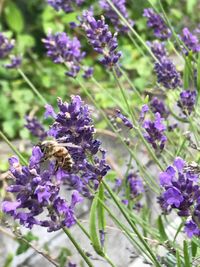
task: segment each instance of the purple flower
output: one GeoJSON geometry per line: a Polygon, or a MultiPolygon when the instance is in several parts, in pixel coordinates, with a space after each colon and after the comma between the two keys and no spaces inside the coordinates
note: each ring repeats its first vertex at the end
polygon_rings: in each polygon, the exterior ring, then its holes
{"type": "Polygon", "coordinates": [[[160,15],[155,13],[152,8],[147,8],[149,9],[144,9],[144,11],[143,16],[147,18],[148,19],[147,24],[148,27],[153,29],[154,31],[154,35],[158,38],[162,39],[163,40],[167,39],[171,37],[171,32],[169,28],[166,25],[163,19],[160,15]]]}
{"type": "Polygon", "coordinates": [[[68,263],[68,267],[77,267],[77,265],[70,262],[68,263]]]}
{"type": "Polygon", "coordinates": [[[56,33],[55,35],[51,34],[48,34],[47,38],[42,40],[44,43],[47,50],[47,56],[51,58],[53,62],[58,64],[61,63],[66,65],[68,69],[67,75],[71,77],[76,77],[78,73],[80,70],[80,64],[82,60],[85,55],[85,52],[81,52],[81,45],[78,39],[75,36],[72,40],[66,33],[62,32],[63,33],[56,33]]]}
{"type": "Polygon", "coordinates": [[[6,64],[5,65],[6,68],[10,69],[17,68],[21,65],[22,59],[20,56],[16,56],[12,55],[10,57],[11,62],[6,64]]]}
{"type": "Polygon", "coordinates": [[[165,57],[163,57],[159,62],[155,62],[154,70],[155,70],[157,77],[158,83],[162,84],[165,88],[170,89],[174,89],[182,85],[181,78],[179,72],[178,73],[175,66],[171,61],[171,60],[165,57]]]}
{"type": "Polygon", "coordinates": [[[158,112],[161,116],[161,117],[166,119],[169,115],[169,112],[166,107],[163,101],[158,99],[159,98],[155,97],[150,101],[150,106],[151,110],[154,114],[158,112]]]}
{"type": "Polygon", "coordinates": [[[0,59],[6,58],[10,53],[13,50],[15,42],[12,38],[12,40],[10,40],[4,35],[2,35],[4,34],[0,32],[0,59]]]}
{"type": "Polygon", "coordinates": [[[182,217],[191,218],[194,220],[192,221],[190,220],[186,222],[185,227],[185,231],[190,239],[194,235],[199,236],[200,232],[198,226],[200,222],[200,188],[198,184],[198,179],[199,175],[191,173],[191,169],[187,168],[187,164],[185,162],[182,158],[179,157],[174,160],[174,164],[175,168],[171,166],[168,167],[165,172],[160,173],[160,183],[164,190],[164,191],[158,199],[162,209],[166,213],[173,209],[175,209],[178,215],[182,217]]]}
{"type": "Polygon", "coordinates": [[[92,77],[92,76],[94,72],[94,68],[90,67],[89,67],[85,69],[84,68],[84,72],[83,76],[82,74],[83,78],[88,79],[91,77],[92,77]]]}
{"type": "Polygon", "coordinates": [[[127,117],[123,115],[119,109],[116,109],[116,118],[118,118],[122,121],[125,126],[131,129],[133,128],[133,124],[132,123],[127,117]]]}
{"type": "Polygon", "coordinates": [[[127,183],[129,184],[130,190],[130,194],[132,199],[133,199],[140,195],[144,192],[144,187],[142,179],[137,175],[133,173],[130,173],[127,177],[127,183]]]}
{"type": "Polygon", "coordinates": [[[73,6],[75,5],[79,6],[84,3],[84,0],[47,0],[47,3],[52,6],[55,10],[60,11],[58,10],[62,10],[67,13],[70,13],[74,11],[73,6]]]}
{"type": "Polygon", "coordinates": [[[109,68],[115,67],[118,61],[121,56],[121,52],[117,51],[118,44],[116,36],[116,34],[112,35],[113,34],[109,31],[109,27],[105,22],[103,15],[100,20],[96,20],[91,14],[91,12],[85,12],[82,19],[82,27],[85,31],[88,39],[90,43],[98,54],[101,54],[103,57],[100,61],[102,64],[109,68]]]}
{"type": "Polygon", "coordinates": [[[146,104],[142,106],[139,120],[141,122],[143,122],[146,114],[149,110],[148,104],[147,106],[146,104]]]}
{"type": "Polygon", "coordinates": [[[38,138],[42,141],[43,140],[47,137],[47,134],[42,124],[38,121],[36,117],[27,116],[25,117],[26,121],[25,127],[29,130],[32,135],[38,138]]]}
{"type": "Polygon", "coordinates": [[[189,220],[189,221],[185,223],[185,227],[184,230],[189,238],[190,238],[194,237],[192,236],[195,235],[199,236],[200,232],[200,230],[197,225],[193,220],[189,220]]]}
{"type": "MultiPolygon", "coordinates": [[[[105,17],[111,20],[111,22],[115,28],[117,32],[123,32],[121,33],[127,32],[130,30],[127,26],[122,23],[121,20],[118,15],[108,3],[104,0],[100,0],[99,3],[101,7],[101,8],[105,10],[105,17]]],[[[112,2],[113,4],[122,15],[129,23],[132,27],[134,24],[134,22],[130,19],[125,5],[126,5],[126,0],[113,0],[112,2]]]]}
{"type": "Polygon", "coordinates": [[[193,112],[196,101],[197,94],[196,91],[185,90],[180,93],[180,98],[177,103],[178,107],[180,107],[182,111],[182,113],[186,116],[188,116],[193,112]]]}
{"type": "Polygon", "coordinates": [[[166,129],[165,125],[163,124],[163,120],[165,119],[161,118],[161,117],[159,113],[156,113],[155,116],[155,120],[153,121],[145,119],[143,123],[143,127],[145,130],[144,134],[143,134],[145,139],[150,143],[155,150],[157,150],[159,147],[160,150],[164,150],[163,149],[167,140],[166,135],[165,137],[164,132],[166,129]]]}
{"type": "Polygon", "coordinates": [[[162,58],[167,56],[167,52],[165,46],[165,44],[160,42],[156,40],[156,41],[151,42],[147,42],[147,44],[151,49],[151,50],[158,60],[162,59],[162,58]]]}
{"type": "Polygon", "coordinates": [[[168,205],[173,205],[177,208],[179,207],[184,198],[183,197],[180,191],[177,189],[173,187],[171,187],[165,191],[163,195],[163,197],[165,201],[168,205]]]}
{"type": "Polygon", "coordinates": [[[181,39],[184,43],[186,47],[190,50],[194,52],[199,52],[200,50],[200,44],[198,39],[197,36],[193,35],[189,30],[189,29],[185,27],[182,31],[182,34],[181,39]]]}

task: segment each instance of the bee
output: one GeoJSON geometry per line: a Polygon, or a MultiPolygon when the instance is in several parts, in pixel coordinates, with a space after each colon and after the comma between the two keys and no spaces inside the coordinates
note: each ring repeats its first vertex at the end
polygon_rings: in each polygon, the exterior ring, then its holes
{"type": "Polygon", "coordinates": [[[37,145],[40,147],[40,148],[44,155],[42,161],[45,161],[49,159],[53,158],[56,160],[55,171],[57,171],[59,167],[68,172],[70,172],[72,169],[74,162],[67,148],[66,149],[66,144],[62,143],[59,143],[55,140],[46,140],[48,141],[44,141],[37,145]]]}

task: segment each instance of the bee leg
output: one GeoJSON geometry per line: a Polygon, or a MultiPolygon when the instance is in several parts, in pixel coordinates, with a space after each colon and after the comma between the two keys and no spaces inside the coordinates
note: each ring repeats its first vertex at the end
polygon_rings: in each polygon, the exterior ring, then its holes
{"type": "Polygon", "coordinates": [[[58,161],[56,159],[55,168],[55,172],[57,172],[59,167],[60,166],[58,161]]]}

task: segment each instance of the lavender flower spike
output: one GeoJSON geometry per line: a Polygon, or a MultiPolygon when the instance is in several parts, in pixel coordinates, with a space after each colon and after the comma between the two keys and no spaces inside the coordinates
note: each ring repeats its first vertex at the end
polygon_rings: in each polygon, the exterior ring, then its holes
{"type": "Polygon", "coordinates": [[[123,115],[119,109],[116,109],[116,117],[118,118],[123,122],[125,126],[131,129],[133,128],[133,124],[132,123],[128,118],[123,115]]]}
{"type": "Polygon", "coordinates": [[[109,68],[115,67],[121,56],[121,52],[117,51],[118,44],[116,36],[116,34],[112,35],[113,34],[109,31],[109,27],[105,22],[103,15],[100,20],[96,20],[91,14],[91,12],[89,12],[85,11],[83,15],[82,27],[86,32],[87,37],[90,43],[98,54],[101,54],[103,57],[100,61],[102,64],[109,68]]]}
{"type": "Polygon", "coordinates": [[[166,135],[165,137],[164,132],[166,129],[165,125],[163,123],[163,117],[162,119],[159,113],[156,113],[155,115],[155,119],[156,120],[152,121],[145,119],[143,123],[143,127],[145,130],[144,134],[143,134],[145,139],[150,143],[155,150],[159,149],[162,150],[163,150],[164,147],[167,140],[166,135]]]}
{"type": "Polygon", "coordinates": [[[8,56],[13,48],[14,48],[15,41],[13,40],[14,39],[10,40],[4,35],[2,35],[4,34],[0,32],[0,59],[2,59],[8,56]]]}
{"type": "Polygon", "coordinates": [[[51,58],[53,62],[58,64],[62,63],[66,64],[69,70],[66,74],[72,77],[76,77],[76,76],[80,70],[80,64],[85,55],[85,52],[81,52],[81,45],[78,39],[75,36],[72,40],[66,33],[62,32],[63,33],[57,33],[54,35],[50,33],[45,40],[44,38],[43,41],[47,50],[47,56],[51,58]]]}
{"type": "Polygon", "coordinates": [[[27,116],[25,117],[26,121],[25,127],[30,131],[32,135],[38,138],[42,141],[43,140],[47,137],[47,133],[44,128],[42,124],[38,121],[36,117],[27,116]]]}
{"type": "Polygon", "coordinates": [[[171,60],[165,57],[163,57],[160,61],[155,63],[155,67],[154,67],[157,77],[158,83],[161,83],[165,88],[170,89],[174,89],[182,85],[180,74],[176,69],[175,65],[171,62],[171,60]]]}
{"type": "Polygon", "coordinates": [[[52,6],[55,10],[60,11],[58,10],[63,10],[64,12],[69,13],[73,12],[73,5],[75,5],[79,6],[84,3],[84,0],[47,0],[47,3],[52,6]]]}
{"type": "MultiPolygon", "coordinates": [[[[99,3],[102,9],[105,10],[105,17],[111,20],[111,22],[115,28],[116,31],[121,33],[128,32],[129,30],[129,28],[122,23],[118,15],[107,2],[108,1],[102,0],[100,0],[99,3]]],[[[126,20],[128,20],[129,23],[132,27],[134,24],[134,22],[130,19],[125,5],[126,5],[126,0],[113,0],[112,2],[113,4],[126,20]]]]}
{"type": "Polygon", "coordinates": [[[166,25],[163,19],[160,15],[155,13],[152,8],[147,8],[149,9],[144,9],[144,11],[143,16],[147,18],[148,19],[147,24],[148,27],[153,29],[154,31],[154,35],[158,38],[165,40],[171,37],[171,32],[170,30],[166,25]]]}
{"type": "Polygon", "coordinates": [[[193,35],[189,30],[188,28],[184,28],[182,31],[182,35],[181,37],[182,41],[183,41],[188,49],[194,52],[199,52],[200,50],[200,44],[198,39],[197,36],[193,35]]]}
{"type": "Polygon", "coordinates": [[[185,90],[180,93],[180,98],[177,103],[178,107],[180,107],[184,115],[187,116],[191,114],[193,112],[196,101],[197,93],[196,91],[185,90]]]}

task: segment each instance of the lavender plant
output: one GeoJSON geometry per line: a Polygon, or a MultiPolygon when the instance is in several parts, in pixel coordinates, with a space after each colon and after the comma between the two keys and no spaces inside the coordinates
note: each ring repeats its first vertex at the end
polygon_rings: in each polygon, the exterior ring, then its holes
{"type": "MultiPolygon", "coordinates": [[[[152,40],[145,40],[137,24],[137,17],[134,24],[130,18],[125,1],[104,0],[98,3],[104,12],[105,18],[97,13],[96,5],[91,9],[80,11],[82,4],[87,5],[86,1],[51,1],[46,2],[54,8],[53,12],[62,10],[66,13],[77,12],[77,21],[69,24],[63,32],[50,33],[41,40],[47,51],[47,56],[58,66],[65,68],[67,81],[77,89],[71,97],[67,92],[63,99],[58,96],[56,108],[43,95],[43,91],[39,90],[20,68],[21,59],[11,54],[15,43],[0,32],[0,60],[10,57],[11,63],[6,64],[6,68],[15,68],[43,105],[39,107],[46,120],[45,125],[35,116],[25,116],[25,126],[34,138],[34,144],[31,144],[31,155],[22,155],[1,130],[0,136],[9,145],[16,155],[9,159],[9,178],[7,184],[7,191],[2,202],[2,223],[11,216],[14,224],[34,230],[35,227],[45,227],[48,232],[62,231],[69,239],[87,266],[96,266],[96,259],[101,266],[118,266],[118,259],[112,255],[112,260],[108,255],[112,254],[109,245],[110,232],[112,228],[105,220],[109,216],[119,234],[125,236],[127,242],[135,252],[137,257],[154,266],[198,266],[200,228],[199,149],[199,94],[200,90],[199,71],[199,38],[184,25],[182,30],[173,26],[161,2],[157,5],[144,9],[143,14],[147,21],[147,27],[153,30],[152,40]],[[134,70],[126,65],[131,54],[126,55],[127,51],[137,50],[136,63],[141,52],[141,59],[148,61],[150,73],[141,90],[138,85],[134,70]],[[92,205],[87,211],[88,229],[84,226],[82,221],[78,218],[76,206],[82,207],[88,200],[92,205]],[[71,231],[73,227],[80,230],[90,243],[90,250],[75,238],[71,231]],[[116,139],[121,148],[104,144],[104,135],[116,139]],[[112,104],[109,110],[104,102],[109,99],[112,104]],[[95,61],[96,55],[100,55],[99,66],[95,61]],[[103,70],[103,77],[98,75],[99,68],[103,70]],[[130,41],[130,47],[121,45],[130,41]],[[115,156],[109,155],[113,147],[115,156]]],[[[60,266],[58,260],[51,259],[51,255],[39,253],[55,266],[60,266]]],[[[77,266],[71,258],[67,262],[68,266],[77,266]]],[[[118,234],[114,238],[118,243],[118,234]]],[[[127,261],[123,266],[129,266],[127,261]]]]}

